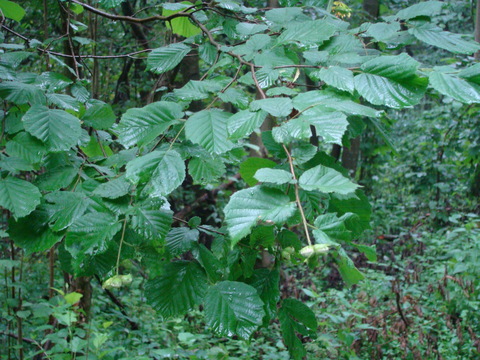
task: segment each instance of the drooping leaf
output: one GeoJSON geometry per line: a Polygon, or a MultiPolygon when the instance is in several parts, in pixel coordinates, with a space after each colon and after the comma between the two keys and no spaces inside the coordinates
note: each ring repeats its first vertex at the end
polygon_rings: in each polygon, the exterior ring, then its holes
{"type": "Polygon", "coordinates": [[[416,105],[424,95],[426,88],[428,82],[426,78],[419,78],[415,73],[419,65],[417,61],[405,54],[395,56],[384,56],[376,58],[366,62],[361,66],[362,74],[355,76],[355,88],[366,100],[375,105],[383,105],[394,108],[402,108],[408,106],[416,105]]]}
{"type": "Polygon", "coordinates": [[[231,114],[217,109],[213,109],[211,110],[204,110],[196,113],[187,120],[185,128],[185,131],[187,139],[202,146],[211,153],[220,154],[229,150],[235,145],[228,139],[227,122],[231,114]]]}
{"type": "Polygon", "coordinates": [[[267,159],[254,157],[250,157],[240,164],[240,168],[239,172],[243,179],[249,186],[253,186],[257,184],[258,180],[254,176],[257,171],[262,168],[272,168],[277,165],[274,161],[267,159]]]}
{"type": "Polygon", "coordinates": [[[64,191],[56,191],[58,192],[53,192],[45,196],[45,198],[50,204],[46,206],[52,214],[49,221],[50,228],[56,232],[63,230],[75,222],[80,217],[84,214],[89,204],[88,198],[84,194],[64,191]]]}
{"type": "Polygon", "coordinates": [[[265,308],[266,318],[264,322],[266,323],[275,316],[277,309],[277,304],[280,298],[280,290],[279,288],[280,274],[278,270],[274,269],[272,270],[263,268],[261,269],[255,269],[253,276],[249,280],[249,284],[254,287],[257,291],[261,299],[265,303],[264,310],[265,308]]]}
{"type": "Polygon", "coordinates": [[[346,116],[342,113],[335,111],[326,111],[317,106],[304,112],[299,118],[300,120],[305,121],[314,126],[316,131],[317,136],[321,136],[323,138],[323,142],[328,143],[333,143],[342,145],[342,138],[349,124],[346,116]]]}
{"type": "Polygon", "coordinates": [[[256,186],[251,188],[238,191],[231,198],[224,210],[228,231],[232,240],[232,244],[236,244],[239,240],[250,233],[252,227],[259,223],[278,224],[282,224],[295,212],[296,208],[295,203],[290,201],[289,197],[278,190],[259,186],[256,186]]]}
{"type": "Polygon", "coordinates": [[[278,313],[283,338],[289,352],[294,360],[302,360],[306,354],[306,351],[300,339],[298,338],[297,333],[304,336],[314,335],[317,327],[317,323],[314,312],[307,306],[298,300],[292,298],[283,300],[282,305],[278,313]]]}
{"type": "Polygon", "coordinates": [[[170,210],[162,209],[163,200],[153,199],[144,202],[134,207],[134,209],[131,221],[131,225],[135,232],[149,240],[156,241],[164,240],[171,226],[173,213],[170,210]]]}
{"type": "Polygon", "coordinates": [[[236,335],[243,339],[249,339],[253,332],[262,324],[262,320],[265,314],[263,307],[263,303],[258,294],[255,288],[244,283],[231,281],[223,281],[209,288],[205,297],[205,315],[207,324],[220,336],[231,336],[236,335]]]}
{"type": "Polygon", "coordinates": [[[257,171],[254,176],[258,181],[262,182],[266,182],[270,183],[279,184],[291,183],[293,180],[292,174],[290,172],[280,169],[262,168],[257,171]]]}
{"type": "Polygon", "coordinates": [[[293,108],[292,102],[290,98],[268,98],[266,99],[256,100],[251,102],[250,109],[254,111],[260,110],[260,109],[270,114],[275,117],[284,117],[289,116],[293,108]]]}
{"type": "Polygon", "coordinates": [[[224,268],[221,263],[219,259],[208,249],[202,244],[197,244],[195,250],[194,255],[201,265],[205,270],[211,282],[215,282],[219,281],[222,276],[222,271],[224,268]]]}
{"type": "Polygon", "coordinates": [[[480,85],[474,82],[469,81],[455,74],[451,74],[439,71],[435,71],[429,74],[430,85],[436,90],[442,94],[451,97],[456,100],[466,104],[479,103],[480,101],[480,85]]]}
{"type": "Polygon", "coordinates": [[[370,228],[370,221],[372,210],[372,208],[362,190],[357,189],[353,196],[332,195],[329,204],[328,212],[335,212],[340,216],[341,216],[347,213],[353,213],[357,215],[357,217],[350,217],[344,221],[348,230],[352,231],[354,237],[358,237],[363,231],[370,228]]]}
{"type": "Polygon", "coordinates": [[[43,91],[37,86],[23,83],[18,81],[3,81],[0,85],[0,98],[11,102],[17,105],[30,104],[45,104],[45,95],[43,91]]]}
{"type": "Polygon", "coordinates": [[[161,275],[153,279],[147,281],[145,289],[145,294],[150,305],[165,318],[182,315],[191,309],[202,301],[205,295],[207,288],[207,280],[204,272],[197,263],[185,261],[176,261],[165,265],[161,275]]]}
{"type": "Polygon", "coordinates": [[[292,43],[311,44],[320,44],[329,39],[335,33],[336,29],[332,24],[325,20],[316,20],[314,21],[308,21],[288,23],[286,25],[286,29],[277,39],[278,44],[292,43]]]}
{"type": "Polygon", "coordinates": [[[48,250],[63,238],[63,234],[56,234],[48,227],[49,213],[44,207],[40,206],[27,216],[16,220],[12,217],[9,221],[9,235],[16,245],[24,249],[27,255],[48,250]]]}
{"type": "Polygon", "coordinates": [[[158,74],[164,73],[176,67],[183,59],[188,53],[191,50],[190,47],[182,43],[173,43],[173,44],[155,49],[149,53],[147,60],[147,65],[148,69],[158,74]]]}
{"type": "Polygon", "coordinates": [[[79,101],[75,98],[69,95],[52,93],[53,94],[46,94],[48,105],[52,104],[59,108],[61,108],[67,110],[71,110],[77,112],[79,112],[82,107],[82,105],[80,101],[79,101]]]}
{"type": "Polygon", "coordinates": [[[131,184],[126,180],[124,176],[122,176],[115,179],[109,181],[105,183],[101,184],[94,190],[93,194],[100,196],[104,198],[115,199],[123,196],[128,194],[131,184]]]}
{"type": "Polygon", "coordinates": [[[47,191],[55,191],[69,186],[78,174],[78,168],[71,166],[60,166],[51,168],[37,178],[36,183],[40,190],[47,191]]]}
{"type": "Polygon", "coordinates": [[[159,101],[148,105],[142,108],[135,108],[129,109],[122,117],[118,127],[119,135],[119,140],[124,146],[128,148],[136,145],[141,146],[147,144],[165,131],[168,127],[174,123],[176,119],[180,119],[183,115],[181,106],[172,102],[159,101]]]}
{"type": "Polygon", "coordinates": [[[74,116],[62,110],[53,110],[41,105],[33,105],[23,117],[23,122],[26,130],[32,135],[44,142],[49,150],[53,152],[60,151],[66,151],[76,144],[80,137],[81,133],[80,120],[74,116]]]}
{"type": "Polygon", "coordinates": [[[192,249],[193,244],[198,241],[199,235],[198,230],[194,229],[190,229],[186,227],[178,227],[170,230],[167,235],[165,240],[167,249],[171,256],[175,257],[184,253],[192,249]]]}
{"type": "Polygon", "coordinates": [[[440,27],[429,23],[428,23],[409,29],[409,32],[419,40],[433,46],[441,48],[453,53],[460,54],[471,54],[480,50],[480,45],[476,42],[472,40],[466,40],[461,35],[452,33],[447,31],[443,31],[440,27]]]}
{"type": "Polygon", "coordinates": [[[347,91],[353,94],[354,88],[354,79],[353,74],[350,70],[337,66],[331,66],[329,67],[320,69],[317,75],[318,79],[324,81],[328,85],[332,86],[340,90],[347,91]]]}
{"type": "Polygon", "coordinates": [[[110,105],[103,103],[97,103],[92,106],[88,108],[82,118],[86,125],[94,128],[100,130],[108,129],[115,123],[116,117],[110,105]]]}
{"type": "Polygon", "coordinates": [[[180,155],[174,150],[166,151],[154,151],[146,155],[137,158],[127,163],[125,177],[134,184],[147,183],[150,192],[150,196],[155,197],[164,196],[169,194],[179,186],[181,185],[185,178],[185,165],[180,155]]]}
{"type": "Polygon", "coordinates": [[[344,222],[352,216],[356,216],[351,213],[347,213],[339,217],[334,213],[327,213],[317,217],[314,224],[316,228],[313,232],[315,239],[318,244],[328,244],[332,241],[341,240],[352,240],[352,232],[348,230],[344,222]]]}
{"type": "Polygon", "coordinates": [[[0,180],[0,206],[11,211],[16,219],[21,218],[31,213],[40,203],[41,195],[39,189],[28,181],[23,180],[9,176],[0,180]]]}
{"type": "Polygon", "coordinates": [[[211,183],[218,180],[221,176],[225,174],[226,170],[225,164],[220,159],[211,157],[212,158],[208,158],[198,157],[190,160],[188,166],[188,172],[192,177],[195,183],[202,184],[206,184],[211,183]]]}
{"type": "Polygon", "coordinates": [[[318,190],[325,193],[331,193],[333,192],[341,194],[348,194],[353,192],[360,186],[353,183],[336,170],[326,167],[322,165],[318,165],[304,172],[299,179],[299,184],[301,188],[309,191],[314,190],[318,190]]]}
{"type": "Polygon", "coordinates": [[[312,135],[309,123],[303,119],[298,118],[294,118],[284,123],[280,126],[273,128],[272,133],[273,139],[277,142],[283,144],[287,144],[295,140],[305,140],[309,139],[312,135]]]}
{"type": "Polygon", "coordinates": [[[113,216],[107,213],[90,212],[82,216],[78,219],[70,226],[65,239],[65,247],[72,256],[73,260],[72,264],[76,273],[82,270],[82,262],[89,257],[105,252],[108,247],[108,243],[121,228],[122,224],[113,216]]]}
{"type": "Polygon", "coordinates": [[[338,254],[336,260],[338,267],[340,273],[347,286],[351,286],[356,284],[360,281],[364,279],[364,275],[358,270],[353,262],[343,249],[339,249],[338,254]]]}
{"type": "Polygon", "coordinates": [[[430,17],[440,12],[445,4],[445,3],[438,1],[426,1],[408,7],[398,12],[394,17],[400,19],[405,20],[409,20],[418,17],[430,17]]]}
{"type": "Polygon", "coordinates": [[[238,140],[250,135],[254,131],[259,128],[263,123],[267,115],[266,111],[260,111],[252,112],[247,110],[243,110],[238,112],[229,118],[227,122],[227,127],[230,140],[238,140]]]}
{"type": "Polygon", "coordinates": [[[7,153],[11,156],[20,158],[32,164],[37,163],[41,161],[46,150],[42,142],[32,136],[26,132],[21,132],[6,144],[6,149],[7,153]]]}

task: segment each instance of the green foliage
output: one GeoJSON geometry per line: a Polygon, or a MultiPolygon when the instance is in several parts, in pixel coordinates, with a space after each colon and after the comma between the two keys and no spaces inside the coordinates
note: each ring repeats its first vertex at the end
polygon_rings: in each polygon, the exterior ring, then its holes
{"type": "MultiPolygon", "coordinates": [[[[390,110],[408,108],[423,102],[426,96],[468,104],[480,103],[479,66],[465,66],[469,59],[460,55],[474,53],[480,46],[461,35],[444,31],[437,16],[447,6],[437,1],[416,4],[376,24],[364,23],[356,30],[315,3],[287,2],[287,7],[267,10],[228,0],[206,3],[162,4],[163,16],[174,16],[166,23],[154,5],[132,15],[143,20],[109,14],[76,1],[67,17],[63,5],[51,10],[70,31],[65,35],[71,54],[62,54],[63,48],[42,29],[43,41],[30,39],[19,33],[35,30],[34,21],[40,10],[39,3],[26,11],[11,1],[0,0],[0,9],[5,17],[25,25],[16,32],[3,25],[8,32],[0,58],[0,97],[3,101],[0,168],[0,203],[11,215],[7,235],[31,257],[51,249],[52,262],[57,252],[62,270],[76,276],[97,276],[106,288],[118,290],[133,281],[129,274],[120,275],[120,270],[139,266],[147,279],[144,292],[149,304],[165,320],[203,309],[206,325],[218,335],[248,340],[256,330],[279,320],[282,336],[291,358],[302,359],[308,353],[303,344],[315,338],[319,326],[313,309],[295,298],[280,299],[280,272],[291,266],[306,263],[311,269],[326,261],[334,262],[345,284],[362,286],[364,274],[357,268],[351,250],[361,252],[374,261],[376,248],[354,242],[368,229],[373,207],[345,169],[326,153],[332,144],[346,147],[372,123],[383,139],[389,139],[383,128],[390,110]],[[127,31],[108,19],[131,22],[135,40],[147,50],[119,56],[99,56],[104,38],[86,39],[87,33],[113,37],[127,31]],[[453,60],[448,67],[417,60],[402,50],[417,41],[448,51],[453,60]],[[174,42],[143,39],[146,31],[164,34],[165,28],[177,35],[174,42]],[[102,30],[89,18],[76,15],[93,12],[105,22],[102,30]],[[128,78],[134,63],[137,78],[131,87],[128,78]],[[108,71],[100,75],[99,60],[108,61],[108,71]],[[122,72],[109,75],[110,70],[123,67],[122,72]],[[197,66],[202,74],[188,75],[197,66]]],[[[71,307],[81,298],[73,292],[56,298],[51,295],[40,318],[52,315],[64,328],[48,333],[56,348],[48,349],[58,360],[89,349],[80,327],[73,329],[81,314],[71,307]]],[[[98,329],[93,341],[97,358],[122,356],[114,348],[102,354],[101,347],[114,342],[98,329]]],[[[122,5],[122,1],[104,0],[97,3],[107,10],[122,5]]],[[[154,346],[143,352],[146,358],[164,356],[154,346]]],[[[184,334],[179,342],[194,342],[196,337],[184,334]]],[[[15,317],[27,317],[19,303],[15,317]]],[[[478,155],[468,155],[463,161],[478,162],[478,155]]],[[[354,343],[345,333],[343,340],[349,347],[354,343]]],[[[464,142],[475,143],[474,136],[464,142]]]]}

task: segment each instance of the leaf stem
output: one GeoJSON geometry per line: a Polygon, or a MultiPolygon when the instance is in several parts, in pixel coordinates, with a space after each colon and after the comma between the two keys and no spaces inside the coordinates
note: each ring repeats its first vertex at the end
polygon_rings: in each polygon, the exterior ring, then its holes
{"type": "Polygon", "coordinates": [[[116,274],[118,277],[119,273],[119,267],[121,252],[126,230],[127,218],[125,217],[120,241],[119,248],[117,256],[116,265],[116,274]]]}
{"type": "Polygon", "coordinates": [[[309,246],[312,246],[312,242],[310,236],[308,228],[309,225],[306,219],[302,204],[300,199],[298,182],[296,177],[294,169],[293,160],[290,153],[285,145],[286,144],[282,144],[284,150],[287,156],[290,167],[290,171],[295,182],[294,186],[295,188],[295,194],[296,202],[300,212],[304,229],[304,230],[307,240],[309,246]]]}

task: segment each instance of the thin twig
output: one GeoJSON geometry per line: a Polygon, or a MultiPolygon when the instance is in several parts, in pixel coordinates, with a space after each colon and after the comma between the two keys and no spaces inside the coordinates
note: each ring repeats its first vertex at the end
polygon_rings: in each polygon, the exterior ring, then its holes
{"type": "Polygon", "coordinates": [[[307,241],[309,246],[312,246],[312,242],[310,236],[308,228],[308,224],[301,202],[299,194],[299,188],[297,179],[295,173],[293,164],[293,160],[287,148],[283,143],[282,145],[287,156],[290,167],[290,169],[293,179],[295,182],[294,186],[296,202],[300,212],[304,229],[305,235],[306,233],[307,241]]]}

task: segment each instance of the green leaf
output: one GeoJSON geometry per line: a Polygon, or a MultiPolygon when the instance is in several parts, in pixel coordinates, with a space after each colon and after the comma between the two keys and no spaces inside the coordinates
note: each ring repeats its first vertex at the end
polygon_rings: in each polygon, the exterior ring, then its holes
{"type": "Polygon", "coordinates": [[[17,220],[12,217],[9,221],[9,235],[16,245],[24,249],[27,255],[48,250],[63,238],[64,234],[56,234],[48,227],[49,215],[45,208],[40,207],[27,216],[17,220]]]}
{"type": "Polygon", "coordinates": [[[243,339],[247,340],[262,322],[265,313],[263,309],[263,304],[255,288],[244,283],[231,281],[223,281],[209,288],[205,298],[205,315],[207,324],[220,336],[231,336],[236,335],[243,339]]]}
{"type": "Polygon", "coordinates": [[[52,214],[49,221],[50,228],[56,232],[63,230],[71,225],[80,217],[84,214],[89,204],[88,198],[83,194],[64,191],[56,191],[58,192],[53,192],[45,196],[45,198],[50,204],[46,206],[51,213],[52,214]]]}
{"type": "Polygon", "coordinates": [[[307,191],[318,190],[325,193],[331,193],[333,192],[341,194],[348,194],[353,192],[360,186],[353,183],[337,171],[322,165],[318,165],[306,171],[299,177],[299,186],[307,191]]]}
{"type": "Polygon", "coordinates": [[[92,106],[88,108],[82,118],[86,125],[94,128],[100,130],[108,129],[115,123],[116,117],[110,105],[103,103],[97,103],[92,106]]]}
{"type": "Polygon", "coordinates": [[[349,96],[342,95],[330,90],[313,90],[297,95],[293,100],[293,104],[295,109],[306,112],[312,110],[317,107],[321,110],[329,109],[343,112],[347,114],[364,116],[369,117],[378,117],[381,113],[381,112],[366,106],[355,103],[349,96]]]}
{"type": "Polygon", "coordinates": [[[291,173],[285,170],[265,168],[261,168],[256,172],[254,176],[257,180],[261,182],[265,182],[277,184],[284,184],[293,182],[293,178],[291,173]]]}
{"type": "Polygon", "coordinates": [[[48,148],[52,152],[69,150],[73,146],[77,144],[81,134],[80,120],[74,116],[62,110],[53,110],[41,105],[33,105],[23,117],[23,122],[26,130],[32,135],[44,142],[48,148]]]}
{"type": "Polygon", "coordinates": [[[41,194],[37,187],[27,181],[8,176],[5,178],[0,180],[0,206],[11,211],[16,219],[23,217],[31,213],[40,203],[41,194]]]}
{"type": "Polygon", "coordinates": [[[343,249],[339,249],[338,254],[336,260],[338,267],[340,273],[347,286],[351,286],[356,284],[364,279],[364,275],[356,268],[353,262],[343,249]]]}
{"type": "Polygon", "coordinates": [[[273,138],[276,142],[280,143],[287,144],[295,140],[305,140],[310,138],[312,134],[310,128],[310,124],[302,119],[294,118],[282,124],[281,126],[273,128],[272,133],[273,138]]]}
{"type": "Polygon", "coordinates": [[[157,74],[161,74],[166,72],[176,67],[190,51],[190,47],[182,43],[174,43],[167,46],[158,48],[149,53],[147,60],[147,68],[157,74]]]}
{"type": "Polygon", "coordinates": [[[218,97],[224,102],[229,102],[239,109],[243,110],[248,108],[249,102],[250,101],[246,93],[237,89],[233,88],[229,88],[224,92],[222,92],[218,93],[218,97]]]}
{"type": "Polygon", "coordinates": [[[134,184],[147,183],[148,190],[151,191],[150,196],[155,197],[164,196],[169,194],[179,186],[181,185],[185,178],[185,165],[180,155],[174,150],[166,151],[154,151],[144,156],[139,157],[127,163],[125,177],[134,184]]]}
{"type": "Polygon", "coordinates": [[[260,247],[267,248],[273,246],[275,242],[275,237],[274,226],[256,226],[252,231],[250,238],[250,245],[253,247],[262,246],[260,247]]]}
{"type": "Polygon", "coordinates": [[[34,85],[22,83],[18,81],[3,81],[0,85],[0,97],[17,105],[30,104],[45,104],[45,95],[43,91],[38,87],[34,85]]]}
{"type": "Polygon", "coordinates": [[[138,145],[140,147],[147,144],[163,133],[166,129],[174,123],[176,119],[180,119],[183,115],[181,106],[175,103],[160,101],[148,105],[142,108],[130,108],[122,117],[118,127],[119,137],[119,142],[128,148],[138,145]]]}
{"type": "Polygon", "coordinates": [[[260,111],[252,112],[247,110],[243,110],[238,112],[229,118],[227,122],[227,127],[230,139],[235,141],[243,138],[248,136],[262,125],[268,113],[264,111],[260,111]]]}
{"type": "Polygon", "coordinates": [[[190,229],[186,227],[177,227],[179,228],[174,228],[169,231],[166,237],[166,247],[171,256],[175,257],[180,255],[192,249],[194,243],[198,242],[199,234],[198,230],[194,229],[190,229]]]}
{"type": "Polygon", "coordinates": [[[145,295],[149,304],[165,318],[182,315],[191,309],[202,301],[205,295],[207,287],[207,280],[204,272],[196,262],[177,261],[165,265],[162,275],[153,279],[147,281],[145,288],[145,295]]]}
{"type": "Polygon", "coordinates": [[[347,241],[352,239],[352,232],[348,230],[344,222],[354,214],[350,213],[347,213],[339,217],[334,213],[327,213],[317,217],[314,224],[316,228],[313,232],[317,244],[330,244],[332,240],[345,240],[347,241]]]}
{"type": "Polygon", "coordinates": [[[257,184],[258,180],[254,176],[257,171],[262,168],[272,168],[278,165],[274,161],[267,159],[261,158],[251,157],[246,160],[240,164],[239,172],[243,179],[249,186],[253,186],[257,184]]]}
{"type": "Polygon", "coordinates": [[[74,179],[78,174],[78,168],[71,166],[61,166],[48,169],[45,173],[42,174],[37,178],[36,183],[40,190],[45,191],[55,191],[66,187],[71,184],[74,179]]]}
{"type": "Polygon", "coordinates": [[[328,85],[332,86],[340,90],[347,91],[353,94],[354,88],[354,79],[353,74],[350,70],[337,66],[331,66],[329,67],[320,69],[317,76],[319,80],[324,81],[328,85]]]}
{"type": "Polygon", "coordinates": [[[72,110],[76,112],[79,112],[82,106],[82,104],[75,98],[71,96],[64,94],[46,94],[47,102],[56,106],[57,107],[67,110],[72,110]]]}
{"type": "Polygon", "coordinates": [[[7,0],[0,0],[0,10],[2,13],[4,17],[15,20],[15,21],[20,22],[25,15],[25,10],[19,5],[11,1],[7,0]]]}
{"type": "Polygon", "coordinates": [[[401,28],[400,23],[398,22],[394,22],[390,23],[382,23],[370,24],[366,32],[366,35],[373,37],[376,41],[381,42],[388,42],[388,40],[394,37],[401,28]]]}
{"type": "Polygon", "coordinates": [[[479,103],[480,101],[480,85],[462,78],[455,74],[450,74],[438,71],[435,71],[429,74],[430,85],[436,90],[442,94],[451,97],[456,100],[466,104],[479,103]]]}
{"type": "Polygon", "coordinates": [[[307,21],[288,23],[286,24],[286,28],[277,39],[277,44],[296,43],[304,44],[308,45],[313,44],[320,44],[327,40],[334,35],[336,29],[332,24],[325,20],[316,20],[314,21],[307,21]]]}
{"type": "Polygon", "coordinates": [[[222,82],[211,80],[207,80],[197,81],[191,80],[185,85],[179,89],[175,89],[173,93],[179,100],[186,101],[198,100],[205,99],[209,97],[211,93],[215,93],[221,90],[224,86],[222,82]]]}
{"type": "Polygon", "coordinates": [[[342,146],[342,138],[349,124],[346,116],[342,113],[333,111],[326,111],[317,106],[313,108],[305,111],[298,119],[301,121],[305,121],[309,124],[315,127],[317,136],[321,136],[323,138],[323,142],[328,143],[334,143],[342,146]]]}
{"type": "Polygon", "coordinates": [[[443,30],[437,26],[429,23],[409,29],[409,32],[419,40],[428,44],[448,51],[457,54],[471,54],[480,50],[480,45],[476,42],[472,40],[467,40],[463,39],[462,35],[451,33],[443,30]]]}
{"type": "Polygon", "coordinates": [[[220,159],[211,157],[209,158],[202,158],[195,158],[190,160],[188,166],[188,171],[192,178],[195,184],[203,184],[203,185],[211,183],[217,181],[221,176],[225,174],[226,170],[225,164],[220,159]]]}
{"type": "Polygon", "coordinates": [[[224,210],[228,230],[232,241],[232,245],[236,244],[239,240],[250,233],[252,227],[261,222],[269,224],[281,224],[294,214],[296,207],[295,202],[290,202],[290,198],[281,191],[264,187],[256,186],[251,188],[238,191],[231,198],[224,210]]]}
{"type": "Polygon", "coordinates": [[[253,276],[249,280],[249,285],[253,286],[257,291],[261,299],[265,305],[264,307],[266,315],[266,319],[264,319],[264,324],[268,324],[270,319],[274,318],[276,314],[277,310],[277,304],[280,298],[280,288],[279,290],[280,274],[277,269],[271,270],[262,268],[255,270],[253,276]]]}
{"type": "Polygon", "coordinates": [[[23,159],[31,164],[33,164],[41,162],[46,150],[42,142],[41,142],[29,134],[25,132],[21,132],[6,144],[6,149],[7,153],[11,156],[16,157],[23,159]]]}
{"type": "Polygon", "coordinates": [[[438,1],[426,1],[411,6],[404,9],[398,12],[394,17],[403,20],[408,20],[413,19],[417,17],[430,17],[440,12],[445,4],[445,3],[438,1]]]}
{"type": "Polygon", "coordinates": [[[228,139],[227,122],[231,114],[217,109],[213,109],[211,110],[204,110],[196,113],[187,120],[185,128],[185,131],[187,139],[202,146],[211,153],[221,154],[231,149],[235,145],[228,139]]]}
{"type": "Polygon", "coordinates": [[[297,337],[297,333],[305,336],[315,332],[317,328],[317,323],[315,315],[311,309],[297,299],[284,299],[278,314],[283,338],[291,356],[295,360],[302,360],[306,354],[306,352],[301,340],[297,337]]]}
{"type": "Polygon", "coordinates": [[[131,226],[135,232],[142,236],[146,239],[155,241],[164,240],[171,227],[173,213],[169,210],[162,209],[163,200],[153,199],[152,200],[148,200],[141,204],[134,207],[134,209],[131,221],[131,226]]]}
{"type": "Polygon", "coordinates": [[[337,212],[339,216],[350,212],[355,214],[359,217],[352,217],[346,220],[345,223],[346,227],[353,232],[353,236],[358,237],[365,230],[370,228],[370,217],[372,213],[372,207],[362,190],[358,189],[356,190],[354,196],[346,197],[339,195],[332,196],[329,202],[328,212],[337,212]]]}
{"type": "Polygon", "coordinates": [[[285,98],[270,98],[252,101],[250,105],[250,108],[252,111],[263,110],[275,117],[285,117],[291,114],[293,107],[291,98],[285,98]]]}
{"type": "Polygon", "coordinates": [[[93,256],[105,252],[108,247],[108,243],[121,228],[122,226],[115,217],[107,213],[90,212],[82,216],[78,219],[70,226],[65,239],[65,246],[68,251],[73,257],[73,266],[76,273],[82,271],[82,262],[89,256],[93,256]]]}
{"type": "Polygon", "coordinates": [[[198,244],[197,247],[198,253],[194,253],[196,258],[205,270],[210,280],[215,283],[220,279],[222,275],[222,271],[223,267],[218,258],[208,249],[202,244],[198,244]]]}
{"type": "MultiPolygon", "coordinates": [[[[173,19],[172,19],[166,23],[167,27],[171,29],[173,33],[187,38],[201,33],[201,29],[197,26],[192,23],[189,18],[185,17],[178,17],[173,19]]],[[[169,16],[184,10],[185,9],[171,10],[164,8],[163,7],[162,12],[162,16],[169,16]]],[[[185,1],[180,3],[189,7],[193,5],[191,2],[185,1]]],[[[191,12],[192,10],[187,11],[191,12]]]]}
{"type": "Polygon", "coordinates": [[[376,262],[377,260],[376,246],[374,245],[370,246],[352,243],[350,243],[366,256],[367,259],[372,262],[376,262]]]}
{"type": "Polygon", "coordinates": [[[115,199],[121,197],[125,195],[129,192],[131,184],[126,180],[124,176],[122,176],[115,179],[109,181],[105,183],[101,184],[94,190],[93,194],[100,196],[104,198],[115,199]]]}
{"type": "Polygon", "coordinates": [[[355,87],[360,94],[362,96],[371,103],[375,105],[385,105],[389,107],[399,109],[408,106],[416,105],[424,95],[428,83],[426,78],[421,78],[415,75],[418,66],[418,62],[405,54],[395,56],[383,56],[368,61],[361,66],[362,74],[355,76],[355,87]]]}

